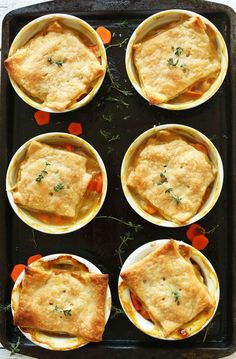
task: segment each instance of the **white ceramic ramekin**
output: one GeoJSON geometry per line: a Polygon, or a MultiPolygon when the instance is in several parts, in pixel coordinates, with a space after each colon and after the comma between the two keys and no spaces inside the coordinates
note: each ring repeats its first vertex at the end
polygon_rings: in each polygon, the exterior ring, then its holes
{"type": "Polygon", "coordinates": [[[221,60],[221,69],[217,78],[211,86],[200,98],[186,102],[177,104],[173,104],[165,103],[157,105],[159,107],[171,110],[181,110],[193,108],[203,103],[212,97],[219,89],[226,75],[228,64],[228,54],[225,42],[219,30],[206,18],[192,11],[176,9],[172,9],[157,13],[149,17],[145,20],[136,28],[131,37],[127,46],[125,62],[126,64],[126,70],[131,83],[139,94],[148,101],[148,100],[140,85],[138,77],[133,60],[133,45],[139,42],[151,31],[159,27],[178,20],[182,15],[186,15],[190,17],[197,16],[201,18],[203,22],[213,30],[215,34],[217,46],[217,50],[221,60]]]}
{"type": "Polygon", "coordinates": [[[93,88],[86,96],[79,101],[75,103],[69,108],[63,111],[57,111],[47,107],[28,96],[9,75],[9,78],[14,89],[21,99],[34,108],[40,110],[53,113],[59,113],[71,111],[82,107],[90,102],[96,94],[101,86],[104,79],[106,73],[107,61],[106,51],[104,46],[99,36],[95,30],[86,22],[78,17],[66,14],[55,13],[39,17],[29,23],[22,28],[17,35],[13,41],[10,48],[8,56],[12,56],[16,51],[18,49],[23,46],[49,23],[56,20],[59,20],[61,24],[67,27],[82,33],[82,34],[92,41],[90,42],[98,46],[98,52],[101,57],[101,64],[104,69],[104,74],[98,79],[93,88]]]}
{"type": "MultiPolygon", "coordinates": [[[[18,327],[21,332],[25,335],[25,337],[35,344],[44,348],[52,350],[63,351],[69,350],[76,349],[88,344],[84,339],[75,337],[54,335],[50,336],[49,334],[41,332],[37,330],[23,329],[25,328],[18,327]]],[[[90,273],[102,274],[102,272],[93,264],[89,261],[81,257],[75,255],[67,254],[53,254],[41,258],[37,261],[32,263],[29,267],[36,267],[39,261],[49,262],[63,256],[69,257],[85,265],[90,273]]],[[[11,302],[11,306],[13,318],[17,307],[19,302],[20,294],[20,287],[21,283],[24,278],[25,272],[23,271],[20,275],[16,281],[12,291],[11,302]]],[[[105,322],[106,324],[110,315],[112,299],[111,301],[111,292],[109,286],[108,287],[106,296],[105,315],[105,322]]],[[[68,265],[68,260],[66,262],[68,265]]]]}
{"type": "MultiPolygon", "coordinates": [[[[213,318],[218,306],[220,294],[219,284],[217,275],[213,267],[207,258],[203,254],[193,247],[181,241],[176,241],[179,245],[186,246],[191,248],[191,254],[190,258],[196,262],[200,268],[210,295],[213,301],[214,305],[213,309],[209,312],[208,316],[201,315],[196,319],[191,321],[185,325],[183,325],[183,329],[189,334],[186,338],[188,338],[196,334],[207,326],[207,325],[213,318]]],[[[119,275],[118,288],[118,292],[121,305],[128,318],[139,330],[152,337],[164,340],[175,340],[186,339],[175,333],[171,333],[168,337],[164,337],[160,329],[151,321],[147,320],[138,313],[134,307],[130,295],[130,290],[119,275]]],[[[142,259],[156,249],[167,243],[170,240],[164,239],[147,243],[136,249],[126,260],[121,270],[121,273],[129,267],[142,259]]]]}
{"type": "Polygon", "coordinates": [[[90,222],[97,214],[102,206],[106,196],[107,188],[107,176],[104,164],[98,152],[86,141],[79,137],[67,133],[54,132],[48,133],[37,136],[24,143],[17,151],[12,158],[7,171],[6,180],[6,190],[9,201],[14,211],[21,220],[34,229],[49,234],[63,234],[75,231],[81,228],[90,222]],[[71,144],[74,146],[80,146],[93,155],[100,167],[103,179],[103,185],[101,197],[99,202],[83,219],[78,219],[75,223],[67,225],[50,225],[42,222],[30,214],[30,212],[25,209],[19,207],[14,201],[12,193],[12,189],[16,183],[19,167],[25,156],[28,146],[34,140],[48,144],[71,144]]]}
{"type": "Polygon", "coordinates": [[[154,224],[166,227],[178,227],[185,226],[198,221],[206,215],[213,207],[217,201],[222,189],[224,174],[222,161],[218,151],[211,141],[203,134],[195,129],[190,127],[178,124],[167,124],[165,125],[155,126],[141,134],[129,147],[124,157],[121,168],[121,181],[124,194],[129,204],[141,217],[154,224]],[[207,148],[209,157],[214,167],[217,171],[217,175],[212,187],[211,193],[197,214],[181,225],[156,216],[153,216],[144,211],[135,199],[127,185],[127,175],[129,166],[133,155],[142,143],[152,136],[158,133],[161,130],[170,130],[186,137],[195,142],[202,143],[207,148]]]}

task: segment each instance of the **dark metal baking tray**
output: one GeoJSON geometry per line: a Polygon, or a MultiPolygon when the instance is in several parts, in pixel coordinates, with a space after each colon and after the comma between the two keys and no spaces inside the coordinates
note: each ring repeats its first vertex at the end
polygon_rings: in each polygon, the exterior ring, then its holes
{"type": "MultiPolygon", "coordinates": [[[[153,13],[163,10],[174,8],[193,10],[205,16],[215,24],[221,32],[227,44],[230,60],[227,77],[217,94],[204,104],[196,108],[180,112],[164,110],[150,105],[132,89],[127,77],[124,64],[125,49],[114,47],[107,50],[109,62],[117,81],[133,92],[133,97],[120,96],[114,88],[108,93],[110,82],[108,76],[95,99],[85,107],[79,110],[64,114],[53,114],[49,126],[38,127],[33,119],[34,109],[25,104],[15,93],[2,66],[2,78],[0,136],[1,140],[0,153],[1,166],[0,179],[0,303],[9,303],[13,284],[9,276],[14,264],[25,263],[29,256],[36,253],[44,255],[60,252],[74,253],[83,256],[99,266],[103,272],[110,274],[110,283],[114,305],[119,306],[117,291],[117,282],[120,264],[115,252],[120,243],[120,236],[130,229],[115,221],[103,219],[96,219],[80,230],[71,234],[61,235],[48,235],[37,232],[34,240],[32,230],[16,217],[9,205],[5,193],[5,177],[6,169],[11,157],[19,146],[32,137],[45,132],[56,131],[67,131],[67,126],[71,119],[82,122],[84,130],[82,137],[90,142],[98,151],[104,160],[108,173],[109,185],[106,201],[99,215],[111,215],[143,225],[143,230],[133,234],[135,239],[128,244],[123,255],[123,260],[135,249],[143,243],[160,238],[174,238],[186,241],[185,228],[174,229],[158,227],[143,220],[131,209],[122,193],[119,174],[122,159],[130,143],[145,130],[155,125],[167,123],[180,123],[191,126],[201,131],[213,140],[223,159],[225,178],[222,193],[216,205],[200,223],[206,228],[219,225],[216,231],[210,237],[210,244],[204,252],[215,268],[220,281],[221,297],[217,314],[204,341],[204,331],[189,339],[176,342],[156,340],[143,334],[132,325],[124,314],[108,321],[102,343],[88,345],[78,350],[67,352],[52,352],[35,346],[21,335],[20,352],[39,358],[111,358],[186,358],[219,358],[233,353],[236,347],[235,321],[236,317],[235,296],[236,279],[235,272],[235,190],[235,109],[236,23],[234,11],[226,6],[203,1],[165,0],[160,2],[149,0],[139,1],[119,0],[115,1],[95,0],[81,1],[57,1],[40,4],[15,10],[7,14],[3,22],[2,60],[6,59],[10,44],[21,27],[36,17],[53,12],[73,14],[84,19],[94,27],[105,25],[116,33],[112,43],[121,41],[130,35],[140,22],[153,13]],[[120,139],[109,144],[99,132],[101,128],[120,135],[120,139]],[[128,105],[107,101],[107,96],[123,99],[128,105]],[[128,19],[128,26],[122,27],[116,23],[124,19],[128,19]],[[104,115],[112,114],[112,122],[105,121],[104,115]],[[109,146],[113,148],[113,152],[109,153],[109,146]]],[[[5,348],[9,348],[10,343],[15,343],[20,332],[13,326],[11,313],[0,313],[0,339],[5,348]]]]}

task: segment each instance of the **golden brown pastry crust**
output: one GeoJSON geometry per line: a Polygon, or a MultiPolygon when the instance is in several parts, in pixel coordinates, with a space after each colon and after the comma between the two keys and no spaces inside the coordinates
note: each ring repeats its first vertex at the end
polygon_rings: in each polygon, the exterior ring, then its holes
{"type": "Polygon", "coordinates": [[[25,159],[20,165],[17,183],[13,191],[13,197],[15,202],[22,207],[34,211],[45,212],[72,218],[76,216],[79,206],[86,191],[89,182],[92,176],[86,169],[87,160],[85,156],[52,147],[46,144],[35,141],[32,141],[28,147],[25,159]],[[46,169],[46,173],[41,181],[37,183],[36,178],[46,169]],[[55,191],[54,187],[59,184],[63,184],[63,190],[55,191]]]}
{"type": "Polygon", "coordinates": [[[151,317],[155,324],[160,325],[165,337],[177,329],[194,318],[205,309],[212,308],[213,303],[206,286],[197,277],[193,266],[190,261],[182,256],[175,241],[171,240],[155,250],[138,262],[121,273],[122,278],[126,284],[139,299],[151,317]]]}
{"type": "Polygon", "coordinates": [[[95,55],[85,44],[81,39],[78,33],[62,26],[58,21],[48,24],[48,28],[36,35],[23,46],[16,51],[12,56],[5,60],[5,66],[12,79],[31,97],[35,99],[44,106],[59,111],[63,111],[70,108],[74,104],[77,99],[91,91],[97,79],[103,75],[105,70],[95,55]]]}
{"type": "Polygon", "coordinates": [[[26,267],[25,274],[20,292],[20,298],[18,306],[14,316],[14,321],[15,325],[25,328],[31,328],[52,333],[65,334],[73,336],[81,337],[88,341],[101,341],[105,323],[105,310],[106,296],[108,285],[108,275],[102,274],[72,272],[63,270],[55,270],[47,271],[26,267]]]}
{"type": "Polygon", "coordinates": [[[144,200],[150,202],[159,212],[164,218],[177,223],[184,223],[196,214],[200,207],[207,189],[214,180],[217,173],[207,155],[197,150],[183,137],[171,131],[161,130],[156,136],[149,139],[143,149],[136,155],[127,177],[127,185],[144,200]],[[179,202],[175,199],[180,198],[179,202]]]}
{"type": "Polygon", "coordinates": [[[206,26],[199,17],[193,17],[181,23],[178,23],[166,30],[161,31],[154,36],[138,44],[134,44],[134,61],[142,88],[151,104],[158,104],[165,103],[179,95],[195,83],[205,78],[218,72],[221,66],[215,43],[212,41],[207,32],[206,26]],[[175,56],[176,49],[178,56],[175,56]]]}

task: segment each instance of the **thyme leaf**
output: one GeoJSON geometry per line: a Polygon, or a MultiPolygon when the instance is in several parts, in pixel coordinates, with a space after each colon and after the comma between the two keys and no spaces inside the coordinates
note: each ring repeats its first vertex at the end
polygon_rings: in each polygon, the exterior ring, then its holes
{"type": "Polygon", "coordinates": [[[170,66],[177,66],[177,65],[179,61],[179,59],[170,58],[167,60],[167,64],[170,66]]]}
{"type": "Polygon", "coordinates": [[[62,313],[66,316],[71,316],[71,311],[73,310],[69,309],[61,309],[56,305],[55,304],[54,311],[62,313]]]}
{"type": "Polygon", "coordinates": [[[107,154],[111,154],[114,150],[114,148],[110,146],[108,146],[107,150],[107,154]]]}
{"type": "Polygon", "coordinates": [[[103,114],[102,117],[104,120],[105,121],[109,123],[113,122],[112,121],[112,115],[111,114],[107,115],[103,114]]]}
{"type": "Polygon", "coordinates": [[[161,172],[160,174],[160,178],[161,178],[159,182],[157,184],[158,186],[164,184],[162,183],[168,182],[168,180],[164,173],[161,172]]]}
{"type": "Polygon", "coordinates": [[[128,38],[125,38],[123,41],[113,44],[107,46],[106,49],[107,50],[110,48],[115,47],[119,47],[120,48],[125,44],[128,42],[128,38]]]}
{"type": "Polygon", "coordinates": [[[175,291],[172,291],[172,295],[173,295],[174,302],[179,303],[180,294],[177,290],[173,290],[175,291]]]}
{"type": "Polygon", "coordinates": [[[118,248],[118,249],[115,250],[115,256],[116,254],[119,258],[121,266],[123,265],[122,254],[124,253],[124,249],[123,248],[128,246],[128,241],[134,240],[134,238],[131,234],[130,232],[126,232],[125,234],[120,236],[121,242],[118,248]]]}
{"type": "Polygon", "coordinates": [[[96,216],[95,219],[107,219],[114,220],[118,222],[127,226],[135,231],[136,233],[143,229],[143,228],[140,224],[136,224],[130,221],[126,221],[122,219],[117,218],[112,216],[96,216]]]}
{"type": "Polygon", "coordinates": [[[20,347],[20,336],[18,336],[17,341],[18,342],[10,344],[10,347],[11,351],[10,356],[16,355],[15,354],[20,352],[19,345],[20,347]]]}
{"type": "Polygon", "coordinates": [[[58,65],[58,67],[62,66],[64,62],[64,61],[59,59],[54,61],[52,58],[52,56],[49,56],[47,60],[50,64],[54,64],[53,63],[57,65],[58,65]]]}
{"type": "Polygon", "coordinates": [[[117,103],[122,105],[126,107],[129,107],[129,104],[123,100],[119,98],[111,97],[113,96],[108,96],[106,99],[106,101],[111,102],[117,102],[117,103]]]}
{"type": "Polygon", "coordinates": [[[196,230],[197,232],[205,235],[206,234],[211,234],[215,232],[218,227],[219,229],[219,224],[215,225],[217,226],[211,226],[211,229],[207,231],[202,230],[201,228],[197,228],[196,230]]]}
{"type": "Polygon", "coordinates": [[[64,184],[62,183],[58,183],[55,187],[54,185],[54,190],[55,192],[59,192],[60,190],[64,189],[64,184]]]}
{"type": "Polygon", "coordinates": [[[111,86],[116,90],[126,96],[132,96],[133,94],[132,92],[126,89],[121,89],[120,87],[121,85],[117,82],[115,80],[113,75],[112,74],[109,66],[107,66],[107,73],[109,77],[111,82],[111,86]]]}
{"type": "Polygon", "coordinates": [[[123,27],[127,27],[128,25],[128,20],[124,19],[126,20],[122,20],[118,22],[117,22],[113,24],[116,25],[123,28],[123,27]]]}
{"type": "Polygon", "coordinates": [[[120,135],[119,134],[115,135],[112,135],[110,131],[100,129],[100,133],[109,143],[115,141],[116,141],[120,139],[120,135]]]}
{"type": "Polygon", "coordinates": [[[182,198],[177,195],[173,193],[173,188],[168,188],[165,192],[165,193],[169,193],[171,197],[176,203],[177,205],[181,202],[182,198]]]}
{"type": "Polygon", "coordinates": [[[175,50],[174,55],[175,53],[175,56],[179,57],[183,52],[183,48],[179,47],[178,46],[175,50]]]}
{"type": "Polygon", "coordinates": [[[41,180],[46,176],[44,175],[48,174],[47,169],[46,171],[47,167],[51,164],[50,163],[46,161],[44,169],[40,172],[42,173],[39,173],[35,179],[36,182],[41,182],[41,180]]]}
{"type": "Polygon", "coordinates": [[[3,311],[1,312],[6,312],[10,310],[11,308],[11,304],[3,305],[5,304],[0,304],[0,312],[3,311]]]}
{"type": "Polygon", "coordinates": [[[112,304],[111,313],[112,311],[111,318],[112,319],[113,319],[118,316],[122,314],[124,314],[123,310],[113,305],[112,304]]]}

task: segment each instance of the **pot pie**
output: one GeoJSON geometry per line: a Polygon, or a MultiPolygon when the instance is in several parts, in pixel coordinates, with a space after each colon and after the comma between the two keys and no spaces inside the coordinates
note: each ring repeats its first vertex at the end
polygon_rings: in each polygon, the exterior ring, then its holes
{"type": "Polygon", "coordinates": [[[39,261],[33,267],[26,267],[23,279],[19,288],[19,298],[18,303],[13,304],[14,310],[14,324],[22,328],[22,330],[34,334],[34,331],[45,332],[48,336],[53,335],[71,336],[80,338],[82,343],[101,341],[105,325],[105,309],[106,297],[108,286],[108,274],[98,274],[89,272],[86,266],[69,256],[65,255],[49,262],[39,261]]]}
{"type": "Polygon", "coordinates": [[[97,47],[80,33],[61,25],[59,21],[53,21],[42,31],[37,34],[11,56],[5,60],[5,66],[10,76],[22,89],[25,93],[36,101],[49,108],[58,111],[63,111],[70,108],[76,101],[78,101],[92,90],[95,84],[104,73],[106,69],[101,64],[99,52],[93,50],[97,47]]]}
{"type": "Polygon", "coordinates": [[[83,147],[75,147],[70,145],[58,146],[53,146],[33,140],[29,145],[24,160],[20,163],[16,182],[15,186],[11,189],[14,201],[19,206],[26,209],[39,220],[49,224],[62,225],[72,223],[79,219],[83,219],[94,207],[98,205],[101,198],[102,190],[102,176],[100,167],[96,159],[83,147]]]}
{"type": "Polygon", "coordinates": [[[200,317],[205,318],[205,323],[212,314],[215,304],[213,299],[209,293],[205,281],[204,277],[198,265],[191,260],[191,247],[179,245],[174,240],[170,240],[147,255],[144,258],[133,264],[121,272],[120,276],[131,292],[137,299],[142,307],[148,314],[151,320],[155,325],[158,333],[158,337],[175,337],[179,339],[191,335],[185,328],[191,322],[190,327],[194,328],[194,321],[201,322],[200,317]]]}
{"type": "Polygon", "coordinates": [[[212,185],[216,177],[217,171],[210,159],[209,159],[207,150],[205,146],[194,142],[188,138],[174,131],[166,130],[159,130],[157,134],[152,136],[147,140],[143,142],[130,159],[126,176],[126,183],[133,197],[138,205],[147,213],[153,216],[160,217],[178,224],[183,224],[196,214],[207,199],[210,193],[212,185]]]}
{"type": "Polygon", "coordinates": [[[219,74],[221,67],[220,57],[217,52],[217,48],[215,36],[213,30],[201,20],[199,16],[190,17],[183,15],[180,20],[161,27],[148,33],[142,41],[133,45],[133,58],[134,62],[142,89],[151,104],[156,105],[164,103],[176,103],[194,100],[202,96],[202,94],[208,90],[219,74]]]}

